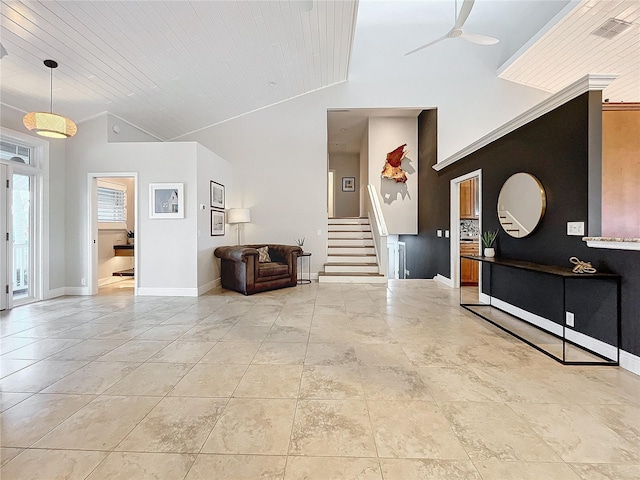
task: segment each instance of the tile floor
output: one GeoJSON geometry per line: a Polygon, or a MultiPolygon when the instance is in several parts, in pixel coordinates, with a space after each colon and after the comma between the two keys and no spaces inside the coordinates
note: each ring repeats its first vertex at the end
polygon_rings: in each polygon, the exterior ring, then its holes
{"type": "Polygon", "coordinates": [[[1,479],[15,479],[188,479],[319,479],[411,480],[415,479],[554,480],[640,479],[640,377],[615,367],[564,367],[458,307],[457,292],[429,280],[394,281],[388,286],[310,284],[247,297],[218,289],[200,298],[133,298],[123,283],[96,297],[65,297],[1,312],[1,479]]]}

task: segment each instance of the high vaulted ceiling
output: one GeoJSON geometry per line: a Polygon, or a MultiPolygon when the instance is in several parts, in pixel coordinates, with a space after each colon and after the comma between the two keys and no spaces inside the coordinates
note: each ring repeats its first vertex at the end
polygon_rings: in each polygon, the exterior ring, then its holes
{"type": "Polygon", "coordinates": [[[0,62],[2,78],[0,95],[3,103],[24,111],[43,111],[49,108],[50,71],[42,62],[50,58],[60,62],[53,74],[53,111],[70,117],[78,122],[106,111],[116,114],[161,139],[168,140],[259,108],[346,80],[355,25],[357,2],[340,0],[298,1],[23,1],[1,1],[2,43],[9,53],[0,62]]]}

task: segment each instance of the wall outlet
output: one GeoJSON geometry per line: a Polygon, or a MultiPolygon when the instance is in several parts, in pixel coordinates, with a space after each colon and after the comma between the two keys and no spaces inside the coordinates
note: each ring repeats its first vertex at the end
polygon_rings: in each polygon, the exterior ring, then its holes
{"type": "Polygon", "coordinates": [[[584,236],[584,222],[567,222],[567,235],[574,236],[584,236]]]}
{"type": "Polygon", "coordinates": [[[441,230],[437,230],[437,237],[442,237],[443,233],[443,231],[441,230]]]}
{"type": "Polygon", "coordinates": [[[410,274],[410,271],[407,269],[405,269],[405,277],[408,278],[410,274]]]}
{"type": "Polygon", "coordinates": [[[82,277],[81,280],[81,286],[86,286],[86,278],[82,277]]]}
{"type": "Polygon", "coordinates": [[[450,237],[450,233],[449,230],[445,230],[445,237],[448,238],[450,237]]]}
{"type": "Polygon", "coordinates": [[[566,311],[566,325],[569,326],[574,327],[575,325],[575,320],[574,313],[566,311]]]}

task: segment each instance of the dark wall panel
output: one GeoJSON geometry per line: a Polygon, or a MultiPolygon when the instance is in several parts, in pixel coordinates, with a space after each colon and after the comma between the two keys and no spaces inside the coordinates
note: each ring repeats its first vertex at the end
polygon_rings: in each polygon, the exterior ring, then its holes
{"type": "MultiPolygon", "coordinates": [[[[419,118],[419,148],[420,182],[419,235],[407,243],[407,256],[411,261],[411,278],[433,278],[437,273],[450,278],[450,250],[449,239],[435,237],[436,229],[449,229],[450,180],[478,169],[482,169],[483,230],[500,229],[497,250],[500,256],[554,265],[570,265],[568,260],[571,255],[590,262],[600,271],[619,273],[622,277],[622,349],[640,356],[640,252],[588,248],[580,237],[566,235],[566,222],[571,221],[584,221],[588,232],[599,232],[599,225],[594,224],[599,215],[590,211],[589,181],[593,182],[598,172],[593,163],[593,151],[601,140],[592,138],[601,113],[600,92],[586,93],[495,141],[440,172],[432,170],[436,160],[431,147],[423,148],[423,138],[435,142],[434,120],[423,112],[419,118]],[[547,211],[538,228],[530,236],[523,239],[514,239],[505,234],[500,228],[496,210],[497,199],[501,186],[508,177],[517,172],[527,172],[536,176],[545,188],[547,199],[547,211]]],[[[607,308],[596,308],[597,315],[586,318],[576,315],[576,329],[590,332],[597,338],[612,339],[609,315],[601,312],[611,306],[608,292],[600,300],[607,308]]],[[[532,301],[523,295],[523,302],[528,304],[532,301]]],[[[556,313],[551,319],[561,322],[556,313]]],[[[510,303],[519,304],[512,298],[510,303]]],[[[557,305],[555,297],[552,302],[557,305]]]]}

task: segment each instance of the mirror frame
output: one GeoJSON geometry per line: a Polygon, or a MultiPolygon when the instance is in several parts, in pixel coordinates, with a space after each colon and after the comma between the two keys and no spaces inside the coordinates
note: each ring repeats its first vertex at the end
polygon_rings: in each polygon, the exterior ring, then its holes
{"type": "Polygon", "coordinates": [[[496,209],[499,222],[502,229],[509,237],[516,239],[520,239],[528,237],[537,230],[546,212],[546,207],[547,205],[545,189],[539,179],[533,174],[526,172],[516,172],[508,177],[503,184],[498,195],[496,209]],[[499,200],[505,186],[513,177],[520,174],[524,174],[527,175],[535,181],[539,189],[542,202],[538,219],[534,227],[525,235],[517,237],[509,233],[504,227],[504,226],[500,220],[500,210],[499,208],[500,204],[499,200]]]}

